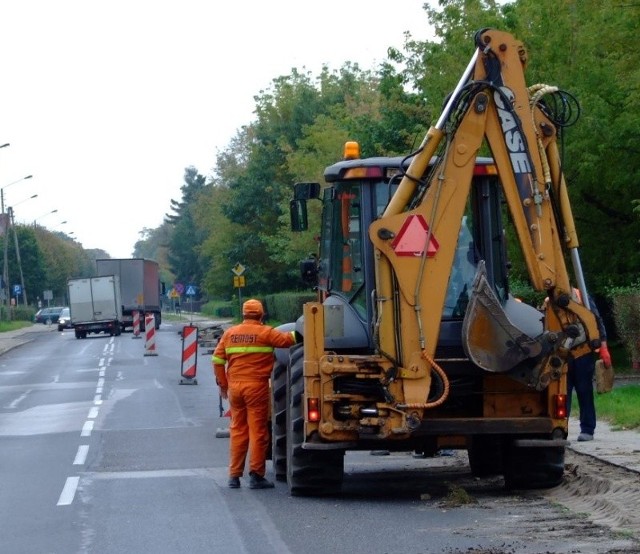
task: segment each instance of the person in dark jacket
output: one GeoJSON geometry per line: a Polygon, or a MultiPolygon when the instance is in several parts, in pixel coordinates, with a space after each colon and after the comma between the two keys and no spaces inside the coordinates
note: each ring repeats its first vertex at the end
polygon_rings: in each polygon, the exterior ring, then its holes
{"type": "MultiPolygon", "coordinates": [[[[581,442],[593,440],[596,426],[596,415],[593,384],[595,372],[596,356],[594,352],[589,352],[576,358],[570,357],[568,362],[567,385],[567,406],[568,416],[570,415],[572,395],[575,390],[579,407],[580,433],[576,439],[581,442]]],[[[607,336],[605,326],[594,300],[589,296],[590,309],[595,316],[601,340],[601,344],[598,353],[606,368],[611,367],[612,361],[607,345],[607,336]]],[[[578,290],[574,289],[575,298],[581,302],[581,297],[578,290]]]]}

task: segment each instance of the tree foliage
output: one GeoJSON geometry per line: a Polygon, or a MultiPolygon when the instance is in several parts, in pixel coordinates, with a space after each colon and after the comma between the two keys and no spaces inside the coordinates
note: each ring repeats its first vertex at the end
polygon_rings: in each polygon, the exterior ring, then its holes
{"type": "MultiPolygon", "coordinates": [[[[437,6],[425,3],[425,18],[434,30],[434,39],[420,42],[407,33],[402,48],[390,47],[388,60],[368,72],[349,62],[335,71],[325,66],[317,76],[300,69],[278,77],[255,97],[255,119],[239,128],[226,147],[216,155],[215,168],[207,183],[195,168],[186,168],[182,201],[171,201],[172,214],[161,229],[149,231],[139,242],[140,252],[159,252],[157,244],[166,244],[168,263],[178,277],[194,276],[210,296],[229,297],[233,293],[231,268],[240,261],[247,269],[247,295],[299,288],[298,261],[316,249],[313,232],[294,235],[289,231],[288,206],[292,184],[299,180],[321,182],[324,168],[340,159],[345,140],[358,140],[364,156],[409,154],[421,140],[429,125],[439,116],[445,99],[455,86],[473,53],[475,32],[489,26],[509,31],[525,43],[529,54],[527,81],[554,84],[574,95],[582,109],[575,125],[561,129],[561,151],[581,243],[582,259],[590,288],[603,292],[605,287],[633,281],[640,267],[638,204],[640,104],[640,45],[636,30],[640,7],[635,1],[559,0],[555,3],[520,0],[505,4],[492,0],[440,0],[437,6]]],[[[318,212],[311,211],[311,228],[318,229],[318,212]]]]}
{"type": "Polygon", "coordinates": [[[170,205],[173,212],[165,216],[165,223],[171,227],[171,231],[167,233],[168,242],[167,259],[170,269],[177,281],[187,284],[197,284],[201,283],[205,270],[205,261],[200,255],[200,247],[205,238],[204,234],[195,226],[195,210],[201,197],[207,186],[205,177],[199,173],[195,167],[191,166],[185,169],[184,182],[181,188],[182,196],[181,200],[171,200],[170,205]]]}

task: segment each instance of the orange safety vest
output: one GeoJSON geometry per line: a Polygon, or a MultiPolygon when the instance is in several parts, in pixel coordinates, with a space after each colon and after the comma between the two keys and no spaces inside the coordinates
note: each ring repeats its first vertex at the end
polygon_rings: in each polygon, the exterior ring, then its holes
{"type": "Polygon", "coordinates": [[[256,320],[244,320],[243,322],[226,330],[218,343],[212,356],[212,360],[217,381],[222,388],[227,388],[229,382],[245,382],[268,381],[272,372],[274,348],[287,348],[296,343],[295,332],[281,332],[256,320]]]}

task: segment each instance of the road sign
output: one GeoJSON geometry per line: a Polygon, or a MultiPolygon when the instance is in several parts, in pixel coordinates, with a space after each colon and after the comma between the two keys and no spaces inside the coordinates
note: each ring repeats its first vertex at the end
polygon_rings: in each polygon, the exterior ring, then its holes
{"type": "Polygon", "coordinates": [[[13,287],[13,292],[15,296],[19,296],[22,292],[22,290],[21,285],[17,284],[14,284],[13,287]]]}
{"type": "Polygon", "coordinates": [[[246,269],[243,265],[238,262],[232,269],[232,271],[235,275],[239,277],[240,276],[244,273],[246,269]]]}
{"type": "Polygon", "coordinates": [[[169,297],[173,299],[181,298],[180,297],[180,293],[174,288],[172,288],[169,294],[169,297]]]}
{"type": "Polygon", "coordinates": [[[184,285],[181,283],[174,283],[174,288],[178,293],[180,295],[184,293],[184,285]]]}
{"type": "Polygon", "coordinates": [[[185,293],[188,296],[195,296],[196,294],[196,287],[193,285],[188,285],[185,293]]]}
{"type": "Polygon", "coordinates": [[[235,276],[233,277],[234,287],[236,288],[240,288],[245,287],[245,277],[243,276],[235,276]]]}

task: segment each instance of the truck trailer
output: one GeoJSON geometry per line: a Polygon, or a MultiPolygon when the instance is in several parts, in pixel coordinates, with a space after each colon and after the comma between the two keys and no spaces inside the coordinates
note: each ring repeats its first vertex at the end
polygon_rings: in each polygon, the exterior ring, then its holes
{"type": "Polygon", "coordinates": [[[159,268],[158,263],[152,260],[140,258],[132,258],[130,259],[100,259],[96,260],[97,275],[101,276],[108,275],[115,275],[119,277],[122,305],[122,330],[128,327],[133,327],[133,312],[138,311],[140,315],[140,327],[144,332],[144,314],[153,314],[155,319],[155,328],[159,329],[161,322],[161,285],[159,277],[159,268]]]}
{"type": "Polygon", "coordinates": [[[118,277],[114,275],[77,279],[68,280],[68,290],[71,324],[77,339],[85,338],[89,333],[107,333],[112,336],[121,334],[122,324],[122,308],[120,294],[120,286],[118,277]]]}

